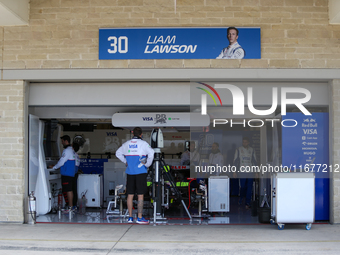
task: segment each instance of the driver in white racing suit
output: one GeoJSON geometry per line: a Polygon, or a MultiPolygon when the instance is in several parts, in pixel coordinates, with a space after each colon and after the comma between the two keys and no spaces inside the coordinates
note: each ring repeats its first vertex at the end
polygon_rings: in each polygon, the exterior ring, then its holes
{"type": "Polygon", "coordinates": [[[227,37],[229,41],[229,46],[224,48],[216,59],[243,59],[245,55],[245,51],[244,50],[239,44],[237,41],[238,37],[238,29],[234,27],[229,27],[227,30],[227,37]]]}

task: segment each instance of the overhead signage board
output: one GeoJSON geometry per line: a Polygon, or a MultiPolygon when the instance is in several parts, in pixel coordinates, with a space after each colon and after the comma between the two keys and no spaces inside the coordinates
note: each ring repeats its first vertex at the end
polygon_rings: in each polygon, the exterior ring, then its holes
{"type": "Polygon", "coordinates": [[[201,127],[205,127],[210,125],[210,119],[208,115],[202,115],[199,113],[172,113],[167,112],[163,113],[115,113],[112,117],[112,125],[118,127],[137,127],[135,126],[144,127],[201,127]]]}
{"type": "Polygon", "coordinates": [[[228,50],[229,42],[227,31],[228,27],[220,28],[132,28],[128,29],[124,28],[103,28],[99,29],[99,60],[105,60],[128,59],[212,59],[221,58],[225,59],[232,58],[257,59],[261,59],[261,35],[260,28],[241,28],[237,27],[238,35],[236,41],[239,45],[232,43],[233,47],[228,50]],[[221,56],[222,50],[224,51],[221,56]]]}

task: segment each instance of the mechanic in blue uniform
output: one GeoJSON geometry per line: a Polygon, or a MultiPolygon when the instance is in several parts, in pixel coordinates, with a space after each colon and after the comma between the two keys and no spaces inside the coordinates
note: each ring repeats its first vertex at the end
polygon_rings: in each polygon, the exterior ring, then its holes
{"type": "Polygon", "coordinates": [[[239,32],[237,28],[233,27],[229,27],[227,30],[227,37],[229,41],[229,46],[224,48],[216,59],[243,59],[245,55],[245,51],[237,41],[239,32]]]}
{"type": "Polygon", "coordinates": [[[75,183],[76,163],[76,158],[75,153],[72,147],[70,141],[70,137],[67,135],[65,135],[61,137],[61,142],[64,148],[62,156],[58,162],[54,167],[53,165],[53,170],[60,169],[62,188],[63,196],[64,194],[65,203],[67,203],[69,207],[66,211],[75,209],[73,203],[73,198],[74,196],[73,191],[75,183]]]}
{"type": "Polygon", "coordinates": [[[255,150],[249,146],[250,142],[249,137],[243,137],[242,142],[242,146],[236,149],[234,159],[234,164],[240,172],[234,174],[234,178],[240,178],[240,192],[239,205],[241,205],[245,196],[246,209],[249,209],[251,206],[251,196],[252,192],[253,182],[254,173],[242,171],[249,167],[257,165],[255,150]]]}
{"type": "Polygon", "coordinates": [[[138,202],[138,214],[136,223],[141,224],[149,224],[149,221],[145,219],[142,215],[143,211],[144,199],[144,195],[147,191],[147,168],[152,164],[154,156],[154,151],[147,142],[142,140],[142,129],[139,127],[135,127],[133,130],[133,138],[122,145],[116,152],[116,157],[126,164],[127,184],[126,190],[128,195],[127,199],[127,203],[129,215],[128,223],[133,223],[134,219],[133,218],[132,210],[133,206],[133,197],[137,192],[138,202]]]}

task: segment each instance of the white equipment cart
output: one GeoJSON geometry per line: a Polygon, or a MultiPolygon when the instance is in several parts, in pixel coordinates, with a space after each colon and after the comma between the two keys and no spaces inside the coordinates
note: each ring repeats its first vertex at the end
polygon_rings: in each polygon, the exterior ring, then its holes
{"type": "Polygon", "coordinates": [[[208,180],[208,204],[209,212],[229,212],[230,208],[229,191],[229,177],[227,176],[211,176],[208,180]]]}
{"type": "Polygon", "coordinates": [[[271,196],[271,209],[272,207],[271,216],[271,224],[277,223],[279,230],[284,230],[284,223],[306,223],[306,230],[310,230],[315,218],[315,174],[311,172],[303,172],[299,173],[295,172],[290,172],[286,173],[278,173],[273,175],[271,179],[271,185],[272,189],[271,196]]]}

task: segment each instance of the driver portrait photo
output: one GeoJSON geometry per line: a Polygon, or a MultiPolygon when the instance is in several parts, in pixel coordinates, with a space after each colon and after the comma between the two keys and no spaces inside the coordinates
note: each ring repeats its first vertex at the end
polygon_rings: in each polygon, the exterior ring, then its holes
{"type": "Polygon", "coordinates": [[[239,33],[238,29],[234,27],[229,27],[227,30],[227,39],[228,37],[229,44],[227,47],[223,48],[221,52],[217,58],[215,59],[243,59],[245,56],[245,51],[237,41],[239,33]]]}

